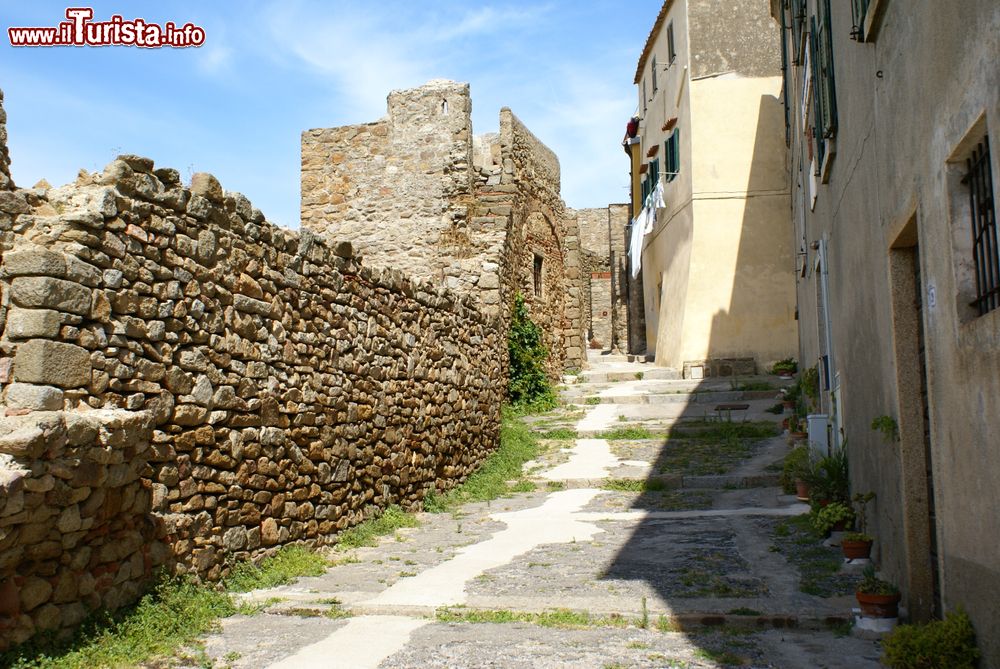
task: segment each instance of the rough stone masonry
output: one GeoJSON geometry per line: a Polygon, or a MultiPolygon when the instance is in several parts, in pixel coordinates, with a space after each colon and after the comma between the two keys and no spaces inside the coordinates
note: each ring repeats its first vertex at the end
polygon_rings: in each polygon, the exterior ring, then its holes
{"type": "Polygon", "coordinates": [[[6,405],[0,435],[0,647],[27,639],[39,630],[74,626],[84,610],[130,602],[156,567],[216,580],[234,560],[252,559],[289,542],[323,543],[382,507],[417,504],[429,490],[448,488],[464,478],[498,442],[506,343],[499,317],[480,312],[470,297],[362,264],[351,246],[275,227],[240,193],[225,192],[212,175],[196,174],[187,189],[176,171],[135,156],[121,156],[99,174],[81,173],[76,183],[59,188],[37,187],[0,192],[0,385],[6,405]]]}

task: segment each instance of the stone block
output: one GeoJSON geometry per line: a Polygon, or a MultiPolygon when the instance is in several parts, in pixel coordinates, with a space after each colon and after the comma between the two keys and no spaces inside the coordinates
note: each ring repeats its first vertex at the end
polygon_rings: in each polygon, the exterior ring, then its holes
{"type": "Polygon", "coordinates": [[[209,173],[200,172],[193,174],[190,189],[193,194],[203,197],[209,201],[218,204],[222,204],[224,200],[224,192],[218,179],[213,175],[209,173]]]}
{"type": "Polygon", "coordinates": [[[83,316],[89,315],[91,307],[91,290],[79,284],[70,281],[44,276],[20,276],[11,281],[11,300],[18,306],[29,308],[44,308],[67,312],[83,316]]]}
{"type": "Polygon", "coordinates": [[[63,254],[54,252],[40,247],[15,249],[7,252],[3,255],[3,275],[8,277],[25,276],[37,276],[64,277],[66,273],[66,258],[63,254]]]}
{"type": "Polygon", "coordinates": [[[81,347],[71,344],[40,339],[32,339],[20,345],[17,350],[14,363],[14,380],[25,383],[57,386],[63,388],[74,388],[88,385],[91,379],[91,360],[88,352],[81,347]]]}
{"type": "Polygon", "coordinates": [[[47,385],[36,385],[21,383],[13,383],[7,387],[5,400],[8,407],[13,408],[22,408],[34,411],[57,411],[63,408],[64,393],[61,389],[47,385]]]}
{"type": "Polygon", "coordinates": [[[54,338],[58,336],[61,325],[61,318],[59,312],[46,309],[26,309],[13,307],[8,314],[7,328],[6,332],[8,337],[14,339],[27,339],[39,337],[44,338],[54,338]]]}

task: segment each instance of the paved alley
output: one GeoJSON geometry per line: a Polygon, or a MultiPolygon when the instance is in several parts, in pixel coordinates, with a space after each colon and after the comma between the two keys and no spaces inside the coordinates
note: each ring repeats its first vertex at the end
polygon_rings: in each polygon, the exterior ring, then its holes
{"type": "Polygon", "coordinates": [[[708,668],[713,667],[878,667],[878,645],[849,635],[852,581],[838,570],[833,549],[797,541],[795,518],[808,509],[778,488],[777,472],[788,447],[778,432],[778,417],[764,411],[775,404],[776,390],[741,390],[739,380],[715,379],[698,382],[670,379],[667,371],[609,356],[595,356],[589,370],[563,389],[563,407],[528,419],[545,446],[537,459],[525,465],[526,491],[488,503],[469,504],[452,513],[419,513],[420,525],[383,538],[377,547],[338,553],[339,562],[323,575],[247,596],[264,607],[258,615],[226,618],[220,631],[206,639],[206,650],[217,666],[292,668],[564,667],[608,669],[622,667],[708,668]],[[718,412],[719,403],[747,403],[747,410],[718,412]]]}

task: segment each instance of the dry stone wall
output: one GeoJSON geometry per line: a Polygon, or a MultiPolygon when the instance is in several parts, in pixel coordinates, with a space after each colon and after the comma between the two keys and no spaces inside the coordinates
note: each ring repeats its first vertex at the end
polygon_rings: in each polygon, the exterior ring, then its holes
{"type": "Polygon", "coordinates": [[[551,352],[550,375],[583,366],[582,278],[575,222],[561,201],[559,160],[507,108],[500,112],[500,133],[472,136],[469,84],[437,80],[415,89],[390,93],[387,116],[373,124],[306,131],[302,142],[302,226],[322,235],[353,239],[374,265],[394,266],[474,298],[481,311],[498,316],[505,324],[518,290],[528,298],[532,317],[543,326],[551,352]],[[543,256],[544,287],[537,296],[533,286],[533,255],[543,256]]]}
{"type": "Polygon", "coordinates": [[[7,143],[8,139],[6,127],[6,113],[3,107],[3,93],[0,89],[0,191],[13,189],[13,182],[11,181],[9,167],[10,161],[7,143]]]}
{"type": "Polygon", "coordinates": [[[0,418],[0,649],[23,642],[38,632],[75,627],[93,610],[114,609],[137,599],[154,570],[168,561],[169,549],[159,536],[151,510],[150,472],[152,416],[145,412],[101,410],[88,412],[40,412],[0,418]]]}
{"type": "MultiPolygon", "coordinates": [[[[468,475],[498,443],[506,344],[499,319],[479,312],[470,298],[361,263],[350,244],[328,242],[307,231],[295,232],[275,227],[240,193],[226,193],[212,175],[196,174],[189,189],[182,186],[176,170],[155,168],[149,159],[123,155],[99,175],[82,174],[75,184],[56,189],[19,190],[0,202],[0,382],[8,416],[36,416],[41,411],[115,409],[147,413],[152,424],[148,450],[137,440],[123,462],[140,473],[154,540],[165,544],[164,563],[173,571],[216,580],[233,560],[255,558],[285,542],[333,542],[335,534],[390,504],[414,505],[430,490],[448,488],[468,475]]],[[[25,531],[19,512],[0,516],[0,566],[19,580],[36,570],[23,533],[48,537],[63,515],[50,514],[25,531]]],[[[25,490],[49,485],[45,467],[34,466],[38,456],[7,452],[0,471],[31,470],[30,478],[18,474],[25,490]]],[[[43,575],[55,589],[55,570],[43,575]]]]}

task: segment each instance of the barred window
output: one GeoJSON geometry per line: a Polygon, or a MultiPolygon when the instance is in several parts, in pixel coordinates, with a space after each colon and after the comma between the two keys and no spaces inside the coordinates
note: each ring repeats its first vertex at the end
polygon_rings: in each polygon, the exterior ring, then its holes
{"type": "Polygon", "coordinates": [[[992,172],[988,134],[975,147],[966,162],[967,172],[963,180],[969,191],[973,254],[975,269],[976,296],[971,305],[978,310],[979,315],[983,315],[1000,306],[1000,248],[998,242],[992,172]]]}

